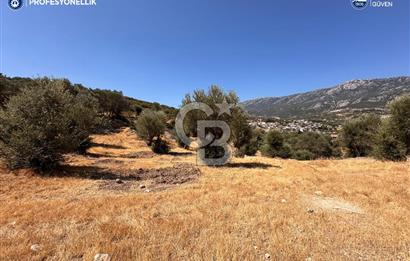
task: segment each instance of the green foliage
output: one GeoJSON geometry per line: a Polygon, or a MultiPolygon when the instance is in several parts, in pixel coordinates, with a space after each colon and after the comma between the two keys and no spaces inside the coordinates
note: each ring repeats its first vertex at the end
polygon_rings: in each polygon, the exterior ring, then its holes
{"type": "Polygon", "coordinates": [[[271,131],[266,134],[264,143],[261,149],[262,154],[267,156],[285,158],[293,158],[301,160],[311,160],[321,158],[335,157],[340,156],[340,149],[337,144],[334,143],[329,136],[323,134],[311,132],[301,133],[281,133],[277,131],[271,131]]]}
{"type": "Polygon", "coordinates": [[[146,141],[146,142],[150,147],[154,139],[160,140],[160,136],[165,132],[166,126],[165,122],[166,118],[165,114],[162,112],[158,112],[147,109],[143,111],[136,121],[134,125],[136,131],[140,138],[146,141]]]}
{"type": "Polygon", "coordinates": [[[398,161],[404,161],[407,159],[406,154],[406,147],[404,143],[400,140],[396,138],[393,133],[394,131],[392,128],[390,121],[385,121],[380,128],[377,134],[376,139],[376,144],[374,152],[374,156],[379,159],[385,160],[398,161]]]}
{"type": "MultiPolygon", "coordinates": [[[[252,130],[247,121],[247,118],[244,111],[237,106],[239,99],[235,92],[224,92],[219,86],[212,85],[206,93],[204,90],[195,90],[192,95],[188,94],[185,97],[182,102],[182,106],[195,102],[204,103],[211,107],[214,113],[208,117],[203,111],[197,110],[190,111],[186,116],[184,120],[184,129],[188,136],[195,137],[197,136],[197,122],[201,120],[221,120],[225,122],[230,126],[231,134],[229,142],[237,149],[235,154],[238,156],[242,156],[250,153],[251,146],[250,141],[252,137],[252,130]],[[224,114],[220,115],[218,105],[225,102],[230,104],[231,115],[224,114]]],[[[223,155],[224,151],[220,148],[208,146],[205,149],[205,156],[208,158],[217,158],[223,155]]],[[[222,134],[220,128],[208,128],[206,134],[211,133],[218,139],[222,134]]]]}
{"type": "Polygon", "coordinates": [[[298,135],[296,142],[293,147],[293,150],[298,151],[309,151],[312,156],[311,159],[315,159],[323,157],[324,158],[330,157],[333,155],[333,151],[332,147],[331,138],[322,134],[311,132],[307,132],[298,135]]]}
{"type": "Polygon", "coordinates": [[[252,137],[252,130],[247,121],[247,118],[243,112],[239,109],[232,111],[232,118],[230,121],[231,137],[230,139],[232,143],[235,148],[240,148],[245,146],[249,146],[249,143],[252,137]]]}
{"type": "Polygon", "coordinates": [[[130,106],[130,110],[138,115],[144,110],[146,109],[150,109],[156,111],[163,111],[168,117],[169,118],[175,118],[177,110],[175,108],[160,104],[155,102],[153,103],[136,99],[134,98],[126,97],[127,100],[130,106]]]}
{"type": "Polygon", "coordinates": [[[410,96],[404,96],[392,102],[389,107],[390,116],[390,120],[389,122],[391,130],[391,134],[402,143],[405,145],[406,150],[407,154],[410,154],[410,96]]]}
{"type": "Polygon", "coordinates": [[[315,155],[310,151],[305,149],[298,149],[300,150],[296,150],[293,154],[293,158],[299,160],[311,160],[315,159],[315,155]]]}
{"type": "Polygon", "coordinates": [[[268,132],[265,136],[264,143],[261,149],[262,154],[266,156],[275,157],[279,157],[282,153],[282,151],[284,147],[284,138],[283,134],[278,131],[274,130],[268,132]]]}
{"type": "Polygon", "coordinates": [[[57,165],[63,153],[72,152],[78,149],[82,143],[87,139],[92,129],[97,123],[97,101],[85,90],[81,91],[75,90],[68,81],[44,79],[36,79],[36,86],[24,88],[16,95],[11,97],[0,112],[0,154],[6,161],[10,168],[31,167],[43,170],[50,169],[57,165]]]}
{"type": "Polygon", "coordinates": [[[254,156],[261,148],[263,144],[264,138],[264,134],[262,130],[258,129],[251,129],[252,135],[251,140],[250,138],[249,142],[242,146],[236,151],[235,156],[242,157],[246,155],[249,156],[254,156]]]}
{"type": "Polygon", "coordinates": [[[366,115],[356,119],[352,120],[348,122],[343,126],[341,134],[341,140],[342,144],[347,148],[348,156],[355,157],[367,156],[371,154],[375,141],[375,135],[381,123],[380,117],[375,115],[366,115]]]}
{"type": "Polygon", "coordinates": [[[37,87],[38,85],[38,81],[33,80],[29,78],[24,78],[18,77],[10,78],[5,76],[0,73],[0,108],[5,106],[5,105],[10,97],[17,94],[22,88],[23,87],[27,88],[30,87],[37,87]]]}
{"type": "Polygon", "coordinates": [[[108,90],[104,90],[96,89],[94,92],[99,102],[101,111],[109,117],[112,118],[119,118],[121,117],[121,113],[125,111],[130,109],[129,103],[128,102],[121,92],[108,90]]]}
{"type": "MultiPolygon", "coordinates": [[[[234,107],[232,109],[232,114],[242,118],[243,111],[239,108],[235,106],[239,103],[239,99],[235,92],[231,91],[226,93],[219,87],[213,84],[206,93],[204,90],[195,90],[192,95],[190,94],[186,94],[182,102],[182,106],[186,105],[193,102],[200,102],[206,104],[212,108],[214,112],[211,116],[207,117],[203,111],[197,110],[192,111],[187,114],[184,120],[184,129],[188,136],[195,137],[197,136],[197,122],[200,120],[222,120],[229,124],[231,123],[232,117],[226,114],[218,115],[219,109],[216,104],[222,103],[225,101],[234,107]]],[[[236,123],[242,124],[241,119],[236,123]]]]}
{"type": "Polygon", "coordinates": [[[292,157],[292,148],[289,144],[285,143],[284,142],[283,146],[278,152],[277,156],[284,159],[287,159],[292,157]]]}

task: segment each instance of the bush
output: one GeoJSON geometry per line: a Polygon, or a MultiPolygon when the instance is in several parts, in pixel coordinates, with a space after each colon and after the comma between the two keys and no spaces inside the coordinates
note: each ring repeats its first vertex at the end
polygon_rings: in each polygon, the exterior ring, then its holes
{"type": "Polygon", "coordinates": [[[165,154],[169,152],[170,148],[169,144],[164,140],[161,139],[161,135],[163,135],[165,131],[166,127],[166,115],[162,112],[154,111],[146,109],[140,115],[135,123],[135,129],[140,138],[144,139],[148,146],[150,146],[153,152],[161,154],[165,154]]]}
{"type": "Polygon", "coordinates": [[[343,126],[341,134],[341,141],[343,145],[347,148],[348,156],[355,157],[359,157],[371,155],[375,141],[375,134],[376,134],[381,122],[380,117],[373,115],[366,115],[348,122],[343,126]]]}
{"type": "Polygon", "coordinates": [[[293,150],[297,151],[301,151],[305,154],[306,151],[310,152],[310,159],[316,159],[322,157],[331,157],[333,154],[333,150],[331,140],[331,138],[322,134],[311,132],[308,132],[297,135],[296,142],[293,147],[293,150]]]}
{"type": "Polygon", "coordinates": [[[86,138],[85,140],[81,141],[77,149],[77,152],[82,155],[85,155],[86,154],[88,149],[91,148],[92,144],[92,141],[90,137],[86,138]]]}
{"type": "Polygon", "coordinates": [[[311,160],[315,159],[315,155],[311,152],[309,150],[301,149],[295,151],[292,157],[295,159],[300,160],[311,160]]]}
{"type": "Polygon", "coordinates": [[[284,136],[278,131],[272,130],[267,133],[264,140],[264,144],[262,146],[261,151],[263,155],[273,157],[279,157],[282,155],[287,154],[287,148],[284,148],[284,136]]]}
{"type": "Polygon", "coordinates": [[[261,148],[263,144],[264,138],[264,134],[262,130],[258,129],[251,129],[251,137],[249,141],[235,152],[235,156],[240,157],[242,157],[246,155],[249,156],[254,156],[261,148]]]}
{"type": "Polygon", "coordinates": [[[166,118],[164,112],[158,112],[146,109],[141,114],[136,121],[134,125],[136,131],[140,138],[142,138],[150,147],[155,137],[157,140],[164,132],[166,128],[166,122],[165,124],[166,118]]]}
{"type": "Polygon", "coordinates": [[[291,158],[292,154],[292,148],[289,144],[285,143],[283,146],[278,152],[277,156],[281,158],[286,159],[291,158]]]}
{"type": "Polygon", "coordinates": [[[406,154],[406,147],[404,143],[394,137],[392,133],[392,129],[390,125],[390,121],[385,122],[378,132],[376,139],[376,145],[375,149],[374,154],[376,158],[384,160],[399,161],[404,161],[407,159],[406,154]]]}
{"type": "Polygon", "coordinates": [[[398,140],[405,145],[406,151],[408,155],[410,152],[410,96],[404,96],[392,102],[389,107],[389,111],[391,116],[389,122],[391,130],[390,133],[398,140]]]}
{"type": "Polygon", "coordinates": [[[75,96],[66,81],[58,80],[38,79],[38,86],[34,87],[24,88],[19,94],[12,96],[6,104],[4,110],[0,110],[0,154],[6,161],[9,168],[32,167],[41,170],[47,170],[51,169],[57,165],[63,153],[72,152],[80,148],[81,143],[86,141],[91,131],[97,122],[97,101],[85,91],[78,92],[75,96]]]}
{"type": "Polygon", "coordinates": [[[169,153],[170,149],[170,147],[168,143],[166,141],[159,138],[156,138],[151,144],[151,148],[154,153],[162,154],[166,154],[169,153]]]}

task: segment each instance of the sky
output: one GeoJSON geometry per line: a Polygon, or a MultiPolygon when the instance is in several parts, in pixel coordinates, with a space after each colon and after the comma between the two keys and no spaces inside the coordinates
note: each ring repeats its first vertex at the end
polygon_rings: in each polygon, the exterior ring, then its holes
{"type": "Polygon", "coordinates": [[[74,83],[80,83],[87,87],[122,90],[125,95],[148,101],[154,101],[173,106],[179,106],[183,95],[199,88],[206,89],[214,83],[227,90],[236,90],[241,100],[269,96],[280,96],[332,86],[353,79],[366,79],[410,75],[410,0],[391,0],[393,8],[375,8],[370,6],[363,10],[354,10],[349,0],[234,0],[230,1],[216,0],[96,0],[97,6],[31,6],[27,4],[18,10],[9,9],[7,1],[2,0],[0,6],[1,35],[0,72],[10,76],[67,78],[74,83]]]}

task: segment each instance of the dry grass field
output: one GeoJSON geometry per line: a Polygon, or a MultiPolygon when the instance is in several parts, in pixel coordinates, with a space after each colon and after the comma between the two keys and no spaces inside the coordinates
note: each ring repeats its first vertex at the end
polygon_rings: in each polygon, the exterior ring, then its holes
{"type": "Polygon", "coordinates": [[[171,155],[155,155],[127,128],[117,133],[93,136],[94,145],[86,156],[67,155],[63,167],[53,177],[34,177],[29,169],[11,173],[4,169],[0,169],[0,260],[92,260],[97,253],[108,253],[112,260],[358,260],[410,260],[410,162],[394,163],[363,159],[300,161],[272,159],[260,157],[235,158],[231,164],[223,167],[196,166],[194,153],[174,147],[171,155]],[[41,247],[35,252],[29,248],[36,243],[41,247]]]}

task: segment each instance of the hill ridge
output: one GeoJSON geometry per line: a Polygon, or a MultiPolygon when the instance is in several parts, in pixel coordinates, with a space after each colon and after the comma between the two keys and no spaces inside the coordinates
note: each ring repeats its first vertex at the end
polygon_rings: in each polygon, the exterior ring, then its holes
{"type": "Polygon", "coordinates": [[[248,112],[253,116],[272,117],[295,118],[334,116],[349,116],[357,112],[372,112],[381,113],[388,102],[399,96],[410,93],[410,77],[406,76],[369,79],[358,79],[352,80],[330,87],[278,97],[265,97],[248,100],[241,103],[248,112]]]}

